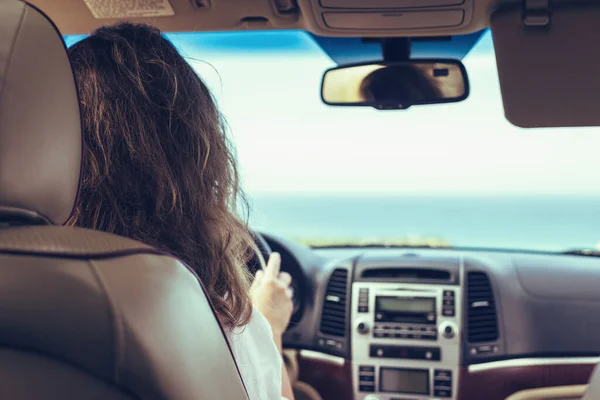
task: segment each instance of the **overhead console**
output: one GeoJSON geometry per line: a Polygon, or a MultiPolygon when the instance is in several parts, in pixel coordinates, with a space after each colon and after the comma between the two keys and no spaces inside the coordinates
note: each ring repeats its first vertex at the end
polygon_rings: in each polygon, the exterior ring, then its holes
{"type": "Polygon", "coordinates": [[[368,37],[401,36],[430,36],[450,34],[456,34],[458,30],[466,32],[475,30],[471,25],[473,18],[473,0],[298,0],[306,23],[314,33],[324,36],[353,36],[368,37]]]}
{"type": "Polygon", "coordinates": [[[382,400],[403,399],[456,399],[461,352],[460,337],[462,299],[461,280],[461,264],[458,258],[447,257],[443,258],[389,258],[363,257],[356,262],[352,286],[351,321],[353,383],[355,390],[355,399],[378,399],[382,400]]]}

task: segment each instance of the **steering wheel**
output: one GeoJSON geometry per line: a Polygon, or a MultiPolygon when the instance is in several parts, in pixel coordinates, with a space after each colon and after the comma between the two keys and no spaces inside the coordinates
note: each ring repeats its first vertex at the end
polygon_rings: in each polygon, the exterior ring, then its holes
{"type": "Polygon", "coordinates": [[[258,253],[255,253],[248,263],[248,269],[254,276],[258,270],[263,268],[261,267],[266,264],[272,252],[272,251],[268,243],[260,233],[251,230],[251,234],[256,244],[259,251],[258,253]]]}
{"type": "MultiPolygon", "coordinates": [[[[248,262],[248,268],[252,275],[254,276],[258,270],[262,269],[262,265],[266,265],[266,261],[267,262],[272,252],[272,250],[268,243],[260,233],[251,230],[251,234],[256,244],[258,250],[248,262]],[[261,257],[264,261],[264,264],[261,261],[261,257]]],[[[292,287],[291,285],[292,293],[293,308],[292,321],[294,318],[294,316],[300,308],[300,302],[296,295],[297,291],[297,287],[294,281],[292,281],[292,287]]]]}

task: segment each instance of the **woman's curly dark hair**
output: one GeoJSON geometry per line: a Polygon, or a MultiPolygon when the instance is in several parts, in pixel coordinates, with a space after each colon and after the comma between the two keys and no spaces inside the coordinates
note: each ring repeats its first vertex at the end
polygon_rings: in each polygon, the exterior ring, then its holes
{"type": "Polygon", "coordinates": [[[248,296],[249,274],[245,265],[252,253],[253,243],[246,224],[238,217],[238,199],[245,199],[240,191],[234,151],[227,137],[224,121],[208,88],[177,50],[157,29],[146,25],[125,23],[101,28],[70,48],[69,53],[77,81],[84,124],[84,171],[79,200],[70,224],[108,232],[138,240],[175,255],[193,268],[206,288],[218,314],[226,325],[239,326],[247,323],[251,313],[251,304],[248,296]]]}
{"type": "Polygon", "coordinates": [[[433,79],[429,79],[419,68],[408,65],[392,65],[383,67],[375,70],[365,77],[360,86],[359,90],[364,100],[379,103],[388,104],[408,100],[419,101],[436,100],[444,96],[433,79]]]}

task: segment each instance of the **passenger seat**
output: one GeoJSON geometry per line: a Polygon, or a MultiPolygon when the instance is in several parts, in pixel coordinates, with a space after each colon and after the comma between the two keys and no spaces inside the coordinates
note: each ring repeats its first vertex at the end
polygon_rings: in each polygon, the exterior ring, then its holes
{"type": "Polygon", "coordinates": [[[69,218],[77,196],[80,175],[82,148],[80,112],[74,80],[61,36],[49,20],[39,11],[19,0],[0,0],[0,399],[171,399],[176,400],[247,399],[246,392],[222,330],[197,277],[178,260],[144,244],[105,233],[61,226],[69,218]]]}

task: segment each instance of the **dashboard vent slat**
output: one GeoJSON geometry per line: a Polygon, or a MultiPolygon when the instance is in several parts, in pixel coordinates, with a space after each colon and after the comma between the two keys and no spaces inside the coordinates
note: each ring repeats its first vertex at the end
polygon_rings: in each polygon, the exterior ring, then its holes
{"type": "Polygon", "coordinates": [[[339,268],[334,270],[327,285],[324,301],[320,326],[320,332],[339,337],[344,337],[346,328],[346,301],[348,274],[348,270],[339,268]]]}
{"type": "Polygon", "coordinates": [[[361,276],[362,278],[381,279],[391,279],[401,281],[405,280],[424,281],[433,281],[448,282],[452,280],[452,275],[449,271],[437,269],[431,269],[398,267],[396,268],[372,268],[364,270],[361,276]]]}
{"type": "Polygon", "coordinates": [[[496,308],[492,286],[488,276],[482,272],[469,272],[467,278],[467,323],[468,339],[470,343],[495,342],[498,338],[499,334],[496,308]]]}

